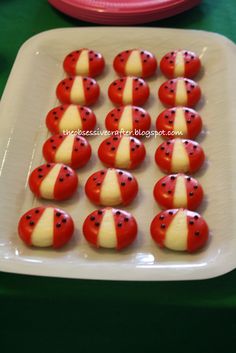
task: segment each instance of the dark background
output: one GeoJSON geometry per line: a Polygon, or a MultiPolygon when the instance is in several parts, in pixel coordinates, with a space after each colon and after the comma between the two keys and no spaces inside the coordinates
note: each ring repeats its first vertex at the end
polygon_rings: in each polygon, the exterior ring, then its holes
{"type": "MultiPolygon", "coordinates": [[[[173,353],[194,352],[198,353],[219,352],[229,353],[236,352],[236,334],[236,271],[217,278],[203,281],[146,283],[130,282],[93,281],[35,277],[0,273],[0,352],[60,352],[64,353],[101,351],[110,353],[135,352],[168,352],[173,353]]],[[[55,10],[44,0],[0,0],[0,94],[2,93],[8,76],[18,50],[24,41],[33,35],[42,31],[60,27],[87,26],[91,24],[69,18],[55,10]]],[[[187,12],[168,19],[144,25],[154,27],[165,27],[208,30],[223,34],[236,42],[236,0],[204,0],[201,5],[187,12]]]]}

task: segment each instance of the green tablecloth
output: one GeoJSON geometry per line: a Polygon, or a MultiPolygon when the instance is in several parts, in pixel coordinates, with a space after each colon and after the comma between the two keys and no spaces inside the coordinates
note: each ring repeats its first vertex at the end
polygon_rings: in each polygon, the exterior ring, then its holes
{"type": "MultiPolygon", "coordinates": [[[[236,328],[236,271],[221,277],[204,281],[143,283],[72,280],[37,277],[0,273],[0,352],[72,352],[93,352],[100,350],[113,353],[134,351],[141,352],[153,351],[174,353],[187,351],[192,352],[236,352],[233,344],[236,328]]],[[[0,94],[2,92],[19,47],[26,39],[39,32],[57,27],[86,26],[90,24],[75,20],[61,14],[49,6],[46,0],[0,0],[0,94]]],[[[236,42],[236,30],[235,26],[236,12],[236,0],[204,0],[201,6],[169,19],[149,24],[148,26],[153,26],[200,29],[218,32],[229,37],[236,42]]]]}

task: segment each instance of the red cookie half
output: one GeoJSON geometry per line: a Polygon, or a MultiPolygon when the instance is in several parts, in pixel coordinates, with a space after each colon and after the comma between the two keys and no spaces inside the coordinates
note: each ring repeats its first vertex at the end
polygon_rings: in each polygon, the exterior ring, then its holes
{"type": "Polygon", "coordinates": [[[150,230],[152,237],[157,244],[161,247],[165,247],[172,250],[179,251],[187,251],[191,253],[195,252],[204,246],[208,240],[209,236],[209,231],[208,226],[205,220],[198,213],[184,209],[180,208],[181,209],[172,209],[160,212],[156,216],[153,220],[151,224],[150,230]]]}
{"type": "Polygon", "coordinates": [[[83,49],[76,50],[69,53],[65,58],[63,62],[63,68],[67,74],[72,76],[79,75],[84,76],[95,77],[99,75],[103,72],[105,66],[105,62],[103,57],[100,53],[90,49],[82,48],[83,49]]]}
{"type": "Polygon", "coordinates": [[[205,155],[203,150],[201,146],[196,142],[191,140],[183,139],[173,139],[164,142],[160,145],[158,147],[155,154],[155,160],[157,164],[161,170],[167,173],[188,173],[195,173],[200,169],[203,164],[205,159],[205,155]]]}
{"type": "Polygon", "coordinates": [[[178,174],[172,174],[164,177],[157,181],[154,187],[153,193],[156,201],[162,209],[181,208],[186,208],[192,210],[197,209],[200,205],[202,201],[204,196],[202,186],[197,180],[192,177],[180,173],[178,174]]]}
{"type": "Polygon", "coordinates": [[[98,154],[99,158],[106,166],[110,167],[126,169],[134,169],[138,167],[142,163],[146,156],[146,152],[144,144],[138,139],[134,137],[126,136],[111,136],[103,141],[100,145],[98,150],[98,154]]]}
{"type": "Polygon", "coordinates": [[[154,55],[150,52],[146,50],[140,49],[134,49],[130,50],[126,50],[118,54],[115,58],[113,62],[113,66],[115,71],[121,76],[134,76],[141,77],[145,78],[154,75],[157,69],[157,61],[154,55]]]}
{"type": "Polygon", "coordinates": [[[201,97],[201,90],[199,85],[195,81],[181,77],[177,77],[179,78],[172,79],[163,83],[160,87],[158,93],[159,98],[164,105],[173,107],[176,106],[183,106],[192,107],[196,105],[199,101],[201,97]]]}
{"type": "Polygon", "coordinates": [[[51,207],[36,207],[26,212],[21,218],[18,224],[18,232],[20,237],[26,244],[30,246],[43,247],[50,247],[59,248],[65,245],[72,238],[74,231],[74,224],[72,219],[70,215],[64,211],[60,209],[51,207]]]}
{"type": "Polygon", "coordinates": [[[98,248],[100,247],[107,248],[114,248],[120,250],[130,245],[135,240],[137,236],[138,228],[135,218],[129,213],[125,211],[119,209],[109,208],[105,208],[92,212],[85,220],[83,226],[83,233],[87,241],[91,244],[98,248]]]}
{"type": "Polygon", "coordinates": [[[128,105],[128,104],[140,106],[144,105],[149,97],[150,92],[148,84],[141,78],[128,76],[129,77],[124,77],[116,80],[111,83],[108,90],[108,94],[111,101],[116,105],[128,105]]]}
{"type": "Polygon", "coordinates": [[[62,163],[70,166],[75,169],[80,168],[87,164],[90,159],[92,151],[89,143],[84,137],[71,134],[66,135],[62,134],[57,134],[52,136],[43,144],[43,155],[46,161],[50,163],[62,163]]]}
{"type": "Polygon", "coordinates": [[[82,105],[89,106],[96,103],[99,97],[100,91],[99,85],[93,78],[87,77],[77,76],[69,77],[64,79],[60,81],[56,89],[56,93],[57,97],[61,103],[66,104],[77,104],[82,105]]]}
{"type": "Polygon", "coordinates": [[[83,106],[71,104],[65,104],[54,108],[49,111],[46,118],[46,124],[48,129],[52,134],[56,134],[71,131],[69,132],[82,131],[93,131],[95,127],[96,123],[96,117],[94,113],[90,108],[83,106]]]}
{"type": "Polygon", "coordinates": [[[85,185],[85,191],[88,198],[95,204],[99,205],[108,206],[127,205],[131,203],[136,196],[138,192],[138,184],[136,178],[130,173],[126,171],[112,168],[101,170],[94,173],[89,177],[85,185]]]}
{"type": "Polygon", "coordinates": [[[129,133],[135,137],[139,137],[144,136],[147,131],[149,131],[151,123],[151,118],[148,112],[142,108],[135,106],[128,105],[126,106],[120,106],[122,107],[112,109],[106,116],[105,123],[107,130],[114,132],[120,131],[124,133],[129,133]]]}
{"type": "Polygon", "coordinates": [[[156,127],[157,131],[162,132],[162,137],[169,139],[178,137],[182,138],[195,139],[202,130],[202,120],[200,115],[194,110],[190,108],[186,107],[174,107],[165,110],[158,115],[156,122],[156,127]]]}
{"type": "Polygon", "coordinates": [[[77,175],[74,170],[67,166],[63,164],[57,163],[48,163],[39,166],[31,172],[29,179],[29,185],[31,190],[37,197],[46,199],[55,200],[64,200],[70,198],[76,191],[78,187],[78,179],[77,175]]]}
{"type": "Polygon", "coordinates": [[[200,70],[201,66],[201,62],[198,56],[194,52],[186,50],[174,50],[164,55],[164,56],[161,60],[160,64],[160,68],[162,72],[166,77],[170,78],[181,77],[192,78],[196,76],[200,70]]]}

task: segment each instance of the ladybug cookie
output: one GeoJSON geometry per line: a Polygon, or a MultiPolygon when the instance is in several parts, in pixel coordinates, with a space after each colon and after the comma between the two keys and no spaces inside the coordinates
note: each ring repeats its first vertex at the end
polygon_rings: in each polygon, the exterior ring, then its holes
{"type": "Polygon", "coordinates": [[[43,155],[46,161],[52,163],[63,163],[75,169],[83,167],[90,160],[91,154],[91,147],[87,140],[84,137],[70,134],[66,135],[62,134],[52,135],[43,145],[43,155]]]}
{"type": "Polygon", "coordinates": [[[95,77],[101,74],[105,66],[105,62],[103,57],[100,53],[84,48],[72,52],[67,55],[64,60],[63,65],[64,70],[67,74],[72,76],[79,75],[84,76],[95,77]]]}
{"type": "Polygon", "coordinates": [[[74,224],[71,216],[64,211],[60,209],[51,207],[36,207],[26,212],[21,218],[18,224],[18,232],[20,237],[26,244],[30,246],[43,247],[48,247],[59,248],[65,245],[72,238],[74,231],[74,224]]]}
{"type": "Polygon", "coordinates": [[[166,54],[161,60],[160,64],[160,68],[162,72],[165,76],[169,78],[173,78],[183,76],[183,77],[192,78],[197,75],[200,70],[201,66],[201,63],[199,57],[193,52],[186,50],[176,50],[166,54]]]}
{"type": "Polygon", "coordinates": [[[187,173],[185,172],[193,173],[199,170],[203,163],[205,159],[204,151],[198,143],[194,141],[185,139],[173,139],[162,143],[157,149],[155,155],[155,160],[157,164],[161,170],[167,173],[187,173]]]}
{"type": "Polygon", "coordinates": [[[67,105],[65,104],[54,108],[49,111],[46,118],[46,124],[48,129],[52,134],[56,134],[61,133],[65,131],[90,131],[94,130],[96,123],[96,116],[90,108],[72,104],[67,105]]]}
{"type": "Polygon", "coordinates": [[[77,76],[69,77],[64,79],[60,81],[56,89],[56,93],[57,97],[61,103],[68,104],[77,104],[89,106],[93,104],[98,100],[100,92],[99,86],[95,80],[91,78],[87,77],[77,76]]]}
{"type": "Polygon", "coordinates": [[[118,54],[115,58],[113,62],[113,66],[115,71],[121,76],[134,76],[146,78],[151,76],[155,74],[157,67],[157,61],[154,55],[148,51],[140,49],[133,49],[131,50],[126,50],[118,54]]]}
{"type": "Polygon", "coordinates": [[[100,209],[93,212],[85,219],[83,226],[83,233],[87,241],[91,244],[98,248],[100,247],[107,248],[114,248],[118,250],[122,249],[130,245],[136,238],[138,229],[136,221],[134,217],[129,213],[125,211],[117,209],[111,208],[103,208],[105,209],[100,209]]]}
{"type": "Polygon", "coordinates": [[[176,106],[183,106],[192,107],[197,104],[201,97],[201,90],[199,86],[195,81],[181,77],[177,77],[179,78],[172,79],[163,83],[160,87],[158,92],[159,98],[164,105],[173,107],[176,106]]]}
{"type": "Polygon", "coordinates": [[[129,77],[124,77],[116,80],[111,83],[108,90],[108,94],[111,101],[116,105],[129,105],[127,104],[142,106],[146,102],[149,97],[150,92],[148,84],[144,80],[140,78],[128,76],[129,77]]]}
{"type": "Polygon", "coordinates": [[[179,251],[195,252],[206,244],[209,236],[209,232],[208,227],[206,222],[198,213],[187,210],[182,208],[180,209],[173,209],[160,212],[152,221],[150,229],[152,237],[157,244],[161,247],[165,247],[172,250],[179,251]]]}
{"type": "Polygon", "coordinates": [[[124,133],[129,133],[137,137],[140,137],[150,130],[151,120],[149,113],[142,108],[135,106],[128,105],[126,106],[122,106],[118,108],[115,108],[108,113],[105,120],[106,129],[109,131],[124,131],[124,133]]]}
{"type": "Polygon", "coordinates": [[[111,136],[103,141],[100,145],[98,150],[98,154],[99,158],[106,166],[111,167],[129,169],[134,169],[140,165],[144,160],[146,155],[146,151],[144,145],[141,141],[134,137],[126,136],[111,136]]]}
{"type": "Polygon", "coordinates": [[[177,208],[186,208],[192,210],[197,209],[201,203],[203,199],[203,191],[202,187],[198,181],[192,177],[184,175],[185,174],[179,174],[174,174],[166,176],[162,178],[156,183],[153,191],[154,197],[159,206],[164,209],[177,208]]]}
{"type": "Polygon", "coordinates": [[[29,185],[31,190],[37,197],[46,199],[57,200],[64,200],[69,198],[76,192],[78,185],[78,178],[74,170],[64,164],[60,164],[48,163],[49,164],[44,164],[34,169],[29,178],[29,185]]]}
{"type": "Polygon", "coordinates": [[[201,131],[202,127],[202,120],[200,115],[194,110],[190,108],[184,107],[176,107],[167,109],[160,113],[156,121],[156,128],[158,132],[163,131],[162,137],[167,138],[173,138],[178,137],[191,139],[195,139],[201,131]]]}
{"type": "Polygon", "coordinates": [[[138,192],[138,184],[136,178],[129,172],[118,169],[110,168],[98,171],[90,176],[87,181],[85,187],[85,191],[88,198],[95,204],[99,205],[108,206],[127,205],[131,203],[136,196],[138,192]]]}

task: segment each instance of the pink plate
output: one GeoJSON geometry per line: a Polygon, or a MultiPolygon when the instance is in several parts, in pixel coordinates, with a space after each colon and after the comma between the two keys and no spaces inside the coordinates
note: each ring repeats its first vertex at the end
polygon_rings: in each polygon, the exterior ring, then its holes
{"type": "Polygon", "coordinates": [[[100,0],[49,0],[49,3],[62,12],[72,17],[91,22],[102,24],[119,25],[123,25],[145,23],[173,16],[189,9],[195,6],[201,2],[201,0],[122,0],[106,0],[108,1],[100,0]]]}

